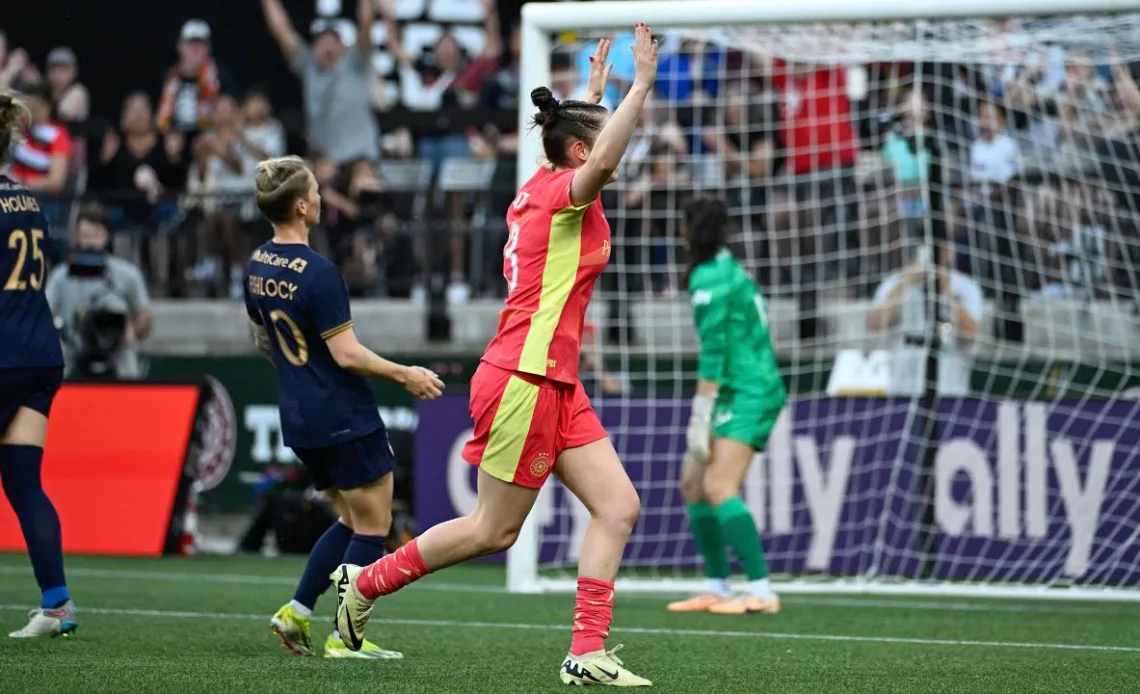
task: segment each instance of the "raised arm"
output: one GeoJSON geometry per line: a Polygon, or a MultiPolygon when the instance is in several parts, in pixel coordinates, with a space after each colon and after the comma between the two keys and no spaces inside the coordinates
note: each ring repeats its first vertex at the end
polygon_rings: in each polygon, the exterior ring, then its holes
{"type": "MultiPolygon", "coordinates": [[[[269,31],[278,44],[287,60],[293,61],[302,49],[302,41],[293,24],[291,19],[281,3],[281,0],[262,0],[263,11],[269,31]]],[[[366,0],[361,0],[362,6],[370,3],[366,0]]]]}
{"type": "Polygon", "coordinates": [[[369,61],[373,52],[372,31],[375,15],[374,0],[357,0],[357,35],[356,48],[362,57],[369,61]]]}
{"type": "Polygon", "coordinates": [[[1133,115],[1140,113],[1140,90],[1129,69],[1121,60],[1114,45],[1110,45],[1109,49],[1110,55],[1110,66],[1113,76],[1113,84],[1116,89],[1118,98],[1124,110],[1133,115]]]}
{"type": "Polygon", "coordinates": [[[657,70],[657,41],[653,38],[649,27],[640,22],[635,29],[635,43],[633,47],[635,67],[635,77],[632,87],[598,136],[584,165],[575,171],[570,187],[571,202],[580,205],[593,201],[604,187],[613,177],[628,146],[646,98],[653,87],[657,70]]]}

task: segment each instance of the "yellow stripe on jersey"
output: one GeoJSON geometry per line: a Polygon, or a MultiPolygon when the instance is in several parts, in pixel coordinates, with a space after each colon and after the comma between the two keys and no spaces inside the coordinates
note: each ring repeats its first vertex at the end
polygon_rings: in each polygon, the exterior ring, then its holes
{"type": "Polygon", "coordinates": [[[510,376],[496,410],[480,465],[481,469],[496,478],[513,484],[516,471],[520,462],[538,400],[539,386],[527,382],[515,376],[510,376]]]}
{"type": "Polygon", "coordinates": [[[329,329],[321,333],[320,336],[323,340],[327,340],[332,337],[351,328],[353,324],[352,320],[349,321],[329,329]]]}
{"type": "Polygon", "coordinates": [[[520,356],[518,369],[523,372],[544,376],[547,372],[549,347],[576,279],[581,261],[582,221],[588,205],[566,207],[553,215],[538,306],[531,318],[531,323],[520,356]]]}

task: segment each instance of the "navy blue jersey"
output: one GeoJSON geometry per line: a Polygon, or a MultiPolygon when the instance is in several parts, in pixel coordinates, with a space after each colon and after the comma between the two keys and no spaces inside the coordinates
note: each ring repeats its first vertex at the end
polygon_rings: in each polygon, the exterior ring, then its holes
{"type": "Polygon", "coordinates": [[[63,358],[60,341],[43,288],[46,280],[45,248],[48,225],[36,198],[21,184],[0,174],[0,289],[0,369],[39,367],[63,367],[63,358]]]}
{"type": "Polygon", "coordinates": [[[297,448],[319,448],[334,445],[367,435],[383,427],[373,392],[367,380],[340,367],[329,352],[325,340],[352,326],[348,288],[335,265],[303,244],[280,244],[270,241],[255,251],[246,268],[244,282],[245,302],[250,319],[267,328],[272,343],[279,384],[282,433],[285,445],[297,448]]]}

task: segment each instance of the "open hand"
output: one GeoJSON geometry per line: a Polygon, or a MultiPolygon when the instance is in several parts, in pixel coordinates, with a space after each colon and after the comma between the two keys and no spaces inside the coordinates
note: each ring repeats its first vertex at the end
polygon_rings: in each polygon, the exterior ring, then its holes
{"type": "Polygon", "coordinates": [[[595,54],[590,57],[590,73],[584,97],[586,101],[593,103],[600,103],[604,96],[606,84],[613,65],[608,60],[611,43],[610,39],[603,38],[599,40],[595,54]]]}
{"type": "Polygon", "coordinates": [[[651,29],[644,23],[638,23],[635,28],[635,42],[632,48],[634,56],[634,63],[635,71],[634,84],[639,86],[648,88],[652,87],[655,81],[658,67],[657,62],[658,42],[652,36],[651,29]]]}

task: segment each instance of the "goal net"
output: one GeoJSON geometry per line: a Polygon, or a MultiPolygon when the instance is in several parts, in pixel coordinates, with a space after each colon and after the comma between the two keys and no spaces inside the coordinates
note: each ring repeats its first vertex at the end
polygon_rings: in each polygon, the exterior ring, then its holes
{"type": "MultiPolygon", "coordinates": [[[[1140,2],[821,2],[777,3],[712,1],[692,13],[669,1],[525,7],[522,92],[552,81],[569,91],[598,35],[614,36],[612,104],[632,77],[626,28],[646,20],[662,38],[657,86],[615,185],[603,197],[615,250],[592,307],[598,357],[586,371],[595,387],[592,397],[643,503],[618,579],[629,589],[684,591],[704,585],[679,487],[698,348],[686,291],[679,214],[686,200],[703,195],[724,198],[734,215],[733,251],[767,296],[769,323],[790,401],[743,481],[742,495],[759,525],[777,590],[842,590],[1140,597],[1140,467],[1140,406],[1136,404],[1140,257],[1140,2]]],[[[564,490],[552,483],[509,558],[509,588],[521,591],[570,589],[590,514],[564,490]]],[[[521,145],[520,177],[533,172],[538,146],[532,136],[521,145]]]]}

